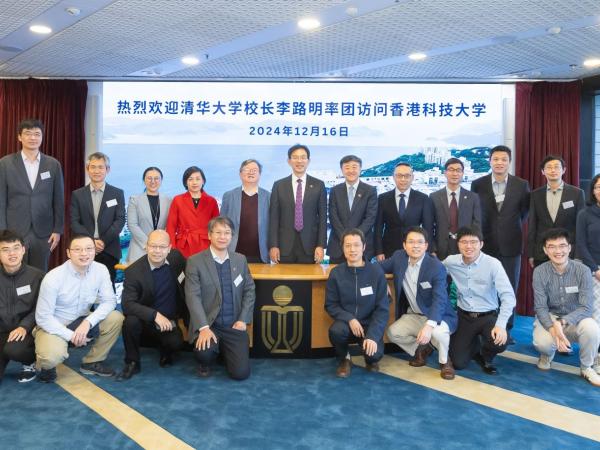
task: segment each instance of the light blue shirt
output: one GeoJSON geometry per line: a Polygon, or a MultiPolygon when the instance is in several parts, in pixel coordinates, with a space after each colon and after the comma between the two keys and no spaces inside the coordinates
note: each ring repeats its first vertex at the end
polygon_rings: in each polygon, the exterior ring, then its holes
{"type": "Polygon", "coordinates": [[[113,289],[108,270],[105,266],[97,262],[93,261],[83,276],[78,272],[69,260],[47,273],[41,284],[35,315],[37,325],[48,333],[59,336],[67,341],[71,339],[74,332],[65,326],[82,316],[86,316],[92,327],[107,317],[109,313],[115,309],[116,303],[116,296],[113,289]],[[90,307],[98,300],[98,306],[94,312],[89,315],[90,307]]]}
{"type": "Polygon", "coordinates": [[[464,311],[473,312],[484,312],[498,309],[498,300],[500,300],[500,310],[495,324],[502,328],[506,328],[506,324],[516,304],[516,298],[508,277],[499,260],[481,252],[477,260],[470,264],[465,264],[461,254],[449,255],[443,262],[457,287],[457,306],[464,311]]]}

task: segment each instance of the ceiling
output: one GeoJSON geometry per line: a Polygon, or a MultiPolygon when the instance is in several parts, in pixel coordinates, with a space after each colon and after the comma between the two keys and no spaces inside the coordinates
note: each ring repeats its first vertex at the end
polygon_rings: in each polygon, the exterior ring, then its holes
{"type": "Polygon", "coordinates": [[[600,0],[421,0],[200,0],[151,1],[147,0],[0,0],[0,77],[48,77],[52,78],[205,80],[210,79],[317,79],[410,81],[455,80],[578,79],[600,74],[600,67],[587,68],[582,65],[587,58],[600,58],[600,0]],[[300,30],[297,20],[308,16],[319,18],[322,26],[310,31],[300,30]],[[54,29],[50,35],[37,35],[28,30],[31,24],[44,24],[54,29]],[[180,61],[182,56],[196,56],[201,62],[188,67],[180,61]],[[425,60],[413,61],[407,57],[416,51],[429,55],[425,60]]]}

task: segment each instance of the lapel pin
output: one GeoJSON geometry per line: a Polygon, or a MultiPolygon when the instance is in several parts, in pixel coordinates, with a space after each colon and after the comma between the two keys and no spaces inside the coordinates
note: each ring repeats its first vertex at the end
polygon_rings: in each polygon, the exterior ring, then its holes
{"type": "Polygon", "coordinates": [[[357,194],[357,197],[360,197],[358,198],[362,197],[362,194],[358,193],[360,194],[357,194]]]}
{"type": "Polygon", "coordinates": [[[309,188],[313,188],[313,187],[312,183],[310,186],[309,184],[309,188]]]}

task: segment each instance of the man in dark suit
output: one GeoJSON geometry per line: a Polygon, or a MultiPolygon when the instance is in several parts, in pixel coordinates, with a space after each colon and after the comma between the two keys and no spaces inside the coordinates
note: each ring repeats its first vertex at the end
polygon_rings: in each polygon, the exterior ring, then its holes
{"type": "Polygon", "coordinates": [[[425,366],[428,356],[433,352],[433,347],[437,347],[441,378],[449,380],[454,379],[455,373],[452,363],[448,356],[450,336],[456,329],[458,320],[456,313],[450,303],[447,292],[446,269],[440,261],[427,253],[428,241],[427,231],[420,227],[410,227],[406,233],[402,250],[397,250],[392,257],[380,263],[385,273],[393,273],[397,305],[398,318],[387,330],[388,338],[413,357],[409,364],[414,367],[425,366]]]}
{"type": "MultiPolygon", "coordinates": [[[[536,189],[531,193],[528,228],[528,254],[531,267],[536,267],[549,259],[544,252],[542,238],[546,231],[553,228],[563,228],[569,231],[570,242],[576,242],[576,220],[579,211],[585,207],[584,193],[580,188],[564,183],[562,178],[566,170],[564,161],[560,156],[549,155],[542,161],[540,168],[548,183],[536,189]]],[[[574,245],[569,256],[574,259],[574,245]]]]}
{"type": "Polygon", "coordinates": [[[327,251],[331,263],[338,264],[346,261],[340,241],[341,237],[345,230],[356,228],[360,229],[365,236],[366,244],[364,255],[368,262],[373,256],[373,227],[377,213],[377,192],[376,188],[359,180],[362,165],[362,161],[359,157],[352,155],[342,157],[340,165],[345,181],[332,188],[329,195],[329,220],[332,228],[330,233],[327,251]]]}
{"type": "Polygon", "coordinates": [[[127,380],[140,371],[140,346],[158,346],[160,353],[159,366],[164,367],[172,365],[172,354],[183,346],[183,335],[177,324],[178,318],[187,321],[189,316],[185,305],[183,287],[185,259],[177,249],[172,249],[168,233],[163,230],[155,230],[149,234],[145,249],[147,254],[139,258],[126,269],[122,297],[122,307],[125,317],[122,332],[125,349],[125,365],[122,372],[117,376],[118,381],[127,380]]]}
{"type": "Polygon", "coordinates": [[[327,222],[327,203],[325,187],[322,181],[306,174],[310,159],[310,152],[307,146],[298,144],[291,147],[288,151],[288,163],[292,169],[292,175],[279,180],[274,183],[271,193],[269,216],[269,236],[270,258],[275,263],[320,263],[323,259],[326,242],[327,222]]]}
{"type": "Polygon", "coordinates": [[[209,248],[188,258],[186,269],[185,298],[190,314],[189,342],[194,345],[194,354],[199,364],[197,374],[201,377],[209,377],[210,367],[220,352],[230,377],[237,380],[244,380],[250,376],[249,349],[249,337],[245,327],[252,321],[255,298],[255,286],[244,255],[228,251],[233,232],[233,224],[229,218],[222,216],[212,218],[208,225],[209,248]]]}
{"type": "Polygon", "coordinates": [[[96,249],[95,261],[104,264],[109,271],[111,279],[114,285],[116,272],[114,267],[119,261],[121,257],[121,251],[119,235],[125,223],[125,217],[124,194],[122,190],[106,183],[105,179],[110,170],[110,161],[107,155],[97,152],[89,155],[86,168],[90,180],[89,184],[73,192],[71,200],[71,233],[93,236],[96,249]]]}
{"type": "Polygon", "coordinates": [[[461,187],[461,183],[464,171],[464,164],[460,159],[452,157],[445,162],[445,174],[447,181],[447,186],[431,194],[430,197],[433,203],[435,219],[434,235],[435,235],[433,251],[441,261],[449,255],[458,254],[457,239],[457,230],[464,226],[474,226],[480,229],[481,219],[481,208],[479,199],[476,194],[461,187]]]}
{"type": "MultiPolygon", "coordinates": [[[[504,268],[516,295],[518,290],[521,264],[521,254],[523,250],[523,225],[528,215],[530,198],[530,189],[527,180],[508,174],[512,153],[508,147],[500,145],[491,149],[489,160],[493,172],[472,182],[471,191],[479,195],[482,214],[483,252],[499,260],[504,268]]],[[[513,314],[506,325],[508,330],[512,330],[513,314]]]]}
{"type": "Polygon", "coordinates": [[[412,166],[406,162],[400,162],[395,166],[393,176],[396,188],[380,195],[378,199],[378,208],[375,229],[375,252],[378,260],[381,261],[392,256],[395,251],[402,248],[403,236],[406,230],[412,226],[421,226],[431,235],[433,231],[434,216],[432,202],[426,194],[410,189],[414,176],[412,166]]]}
{"type": "Polygon", "coordinates": [[[27,254],[24,260],[27,264],[46,272],[50,253],[57,247],[63,232],[64,218],[64,186],[62,168],[57,160],[40,152],[44,129],[42,122],[34,119],[28,119],[21,122],[18,127],[18,139],[22,146],[22,151],[3,157],[0,161],[0,229],[18,230],[24,238],[27,254]]]}

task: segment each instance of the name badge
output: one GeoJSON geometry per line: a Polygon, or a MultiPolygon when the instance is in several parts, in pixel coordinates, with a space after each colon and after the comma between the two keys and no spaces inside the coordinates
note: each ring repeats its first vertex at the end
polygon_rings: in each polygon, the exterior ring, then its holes
{"type": "Polygon", "coordinates": [[[568,209],[574,207],[574,202],[572,201],[567,201],[562,203],[563,209],[568,209]]]}
{"type": "Polygon", "coordinates": [[[17,287],[16,291],[18,296],[24,295],[32,292],[31,291],[30,285],[26,285],[26,286],[17,287]]]}
{"type": "Polygon", "coordinates": [[[242,274],[238,274],[234,281],[234,285],[237,287],[242,283],[243,279],[244,278],[240,275],[242,274]]]}
{"type": "Polygon", "coordinates": [[[50,179],[51,177],[50,173],[51,172],[47,171],[40,174],[41,181],[42,180],[50,179]]]}
{"type": "Polygon", "coordinates": [[[495,197],[495,201],[498,203],[503,202],[505,199],[505,194],[499,194],[501,195],[496,195],[495,197]]]}
{"type": "Polygon", "coordinates": [[[106,202],[106,206],[109,208],[117,205],[117,201],[116,199],[112,199],[107,201],[106,202]]]}
{"type": "Polygon", "coordinates": [[[577,292],[579,292],[578,287],[579,286],[566,286],[565,288],[565,292],[569,294],[579,293],[577,292]]]}
{"type": "Polygon", "coordinates": [[[432,285],[427,281],[423,282],[420,283],[420,284],[423,290],[424,289],[431,289],[432,287],[432,285]]]}
{"type": "Polygon", "coordinates": [[[373,295],[373,290],[371,286],[367,286],[360,289],[361,296],[373,295]]]}
{"type": "Polygon", "coordinates": [[[183,271],[179,274],[179,275],[177,279],[179,283],[182,283],[183,279],[184,281],[185,275],[183,271]]]}

